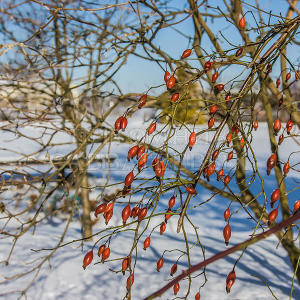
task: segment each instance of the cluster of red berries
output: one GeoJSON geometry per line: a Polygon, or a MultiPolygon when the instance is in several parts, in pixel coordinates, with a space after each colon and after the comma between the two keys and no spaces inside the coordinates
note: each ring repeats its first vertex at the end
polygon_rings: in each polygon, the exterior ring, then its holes
{"type": "MultiPolygon", "coordinates": [[[[203,170],[202,174],[208,181],[215,172],[217,176],[217,181],[222,181],[227,188],[232,178],[228,174],[224,174],[223,166],[218,172],[216,169],[216,163],[223,145],[230,147],[234,139],[239,142],[239,151],[243,151],[245,144],[244,134],[239,135],[240,131],[240,124],[235,124],[227,134],[224,143],[218,148],[214,150],[209,161],[203,170]]],[[[148,163],[148,155],[146,147],[140,142],[136,145],[132,146],[128,151],[127,157],[128,161],[137,158],[137,167],[139,174],[148,163]]],[[[137,205],[131,208],[129,203],[123,208],[121,217],[124,226],[130,217],[134,219],[137,218],[137,222],[141,222],[147,217],[148,207],[141,207],[137,205]]],[[[164,74],[164,81],[169,92],[171,92],[171,103],[177,103],[180,99],[180,95],[175,86],[176,82],[175,74],[170,74],[167,69],[164,74]]],[[[156,178],[160,183],[165,174],[166,168],[164,161],[157,155],[152,161],[152,168],[156,178]]],[[[103,203],[98,206],[95,211],[95,216],[103,214],[106,225],[113,215],[114,201],[107,203],[103,203]]],[[[168,207],[164,215],[164,220],[160,223],[159,228],[160,236],[164,233],[166,229],[168,221],[174,213],[173,208],[176,202],[174,194],[169,200],[168,207]]],[[[226,246],[228,246],[231,235],[230,219],[231,218],[230,204],[224,212],[224,219],[226,224],[223,230],[223,235],[226,246]]],[[[122,259],[122,266],[121,270],[124,276],[126,269],[130,272],[125,285],[129,291],[134,281],[134,273],[130,271],[131,257],[128,256],[122,259]]],[[[130,193],[132,184],[138,175],[138,172],[135,176],[134,169],[124,177],[124,185],[122,193],[124,197],[130,193]]],[[[128,123],[127,118],[127,113],[116,119],[114,128],[116,133],[126,129],[128,123]]],[[[213,103],[209,108],[209,113],[208,128],[213,128],[215,121],[215,115],[219,109],[217,104],[213,103]]],[[[110,257],[110,248],[104,244],[99,247],[98,255],[103,263],[110,257]]],[[[216,93],[221,93],[224,89],[224,84],[221,83],[215,84],[220,76],[216,69],[211,78],[216,93]]],[[[273,152],[267,161],[267,174],[269,175],[271,171],[277,164],[277,154],[273,152]]],[[[226,291],[229,292],[235,281],[236,277],[234,268],[228,275],[226,281],[226,291]]],[[[284,138],[283,134],[285,131],[289,135],[293,127],[293,123],[291,118],[287,123],[283,133],[279,136],[278,145],[281,144],[284,138]]],[[[83,261],[83,268],[85,268],[93,261],[93,249],[85,254],[83,261]]],[[[191,152],[197,140],[197,135],[194,129],[189,136],[188,145],[191,152]]],[[[278,188],[271,193],[271,209],[280,198],[280,189],[278,188]]],[[[156,120],[150,124],[145,133],[144,138],[153,134],[156,130],[157,125],[156,120]]],[[[268,220],[269,225],[275,221],[278,215],[278,206],[269,213],[268,220]]],[[[281,132],[282,127],[280,119],[276,118],[273,126],[274,134],[276,135],[281,132]]],[[[141,95],[136,104],[139,109],[145,106],[147,102],[147,94],[141,95]]],[[[194,185],[184,186],[187,193],[194,196],[198,194],[194,185]]],[[[164,260],[163,255],[157,260],[156,269],[158,272],[164,267],[164,260]]],[[[214,62],[208,61],[204,65],[204,73],[212,70],[214,66],[214,62]]],[[[149,249],[151,242],[151,234],[145,238],[143,245],[144,250],[149,249]]],[[[192,49],[187,49],[181,54],[181,59],[188,58],[192,53],[192,49]]],[[[246,22],[243,16],[238,23],[240,30],[246,29],[246,22]]],[[[177,271],[178,267],[177,262],[172,265],[169,276],[173,276],[177,271]]],[[[290,169],[288,160],[283,167],[284,176],[287,176],[290,169]]],[[[227,155],[227,163],[233,158],[235,152],[231,148],[227,155]]],[[[173,287],[174,296],[180,291],[180,284],[177,282],[173,287]]],[[[300,210],[300,200],[295,202],[293,212],[300,210]]],[[[256,119],[251,126],[256,131],[259,125],[256,119]]],[[[225,96],[226,103],[231,100],[231,95],[228,91],[225,96]]],[[[243,54],[243,48],[239,48],[236,52],[237,57],[243,54]]],[[[272,65],[267,65],[266,72],[268,75],[272,70],[272,65]]],[[[283,104],[283,97],[278,102],[278,108],[283,104]]],[[[195,300],[200,300],[200,291],[195,296],[195,300]]],[[[290,79],[291,75],[289,72],[286,76],[286,82],[290,79]]],[[[277,89],[280,84],[280,77],[276,81],[277,89]]]]}
{"type": "Polygon", "coordinates": [[[95,217],[99,217],[97,216],[103,213],[103,214],[105,221],[106,225],[108,224],[113,215],[114,202],[112,201],[108,203],[103,203],[97,206],[97,207],[95,211],[95,217]]]}

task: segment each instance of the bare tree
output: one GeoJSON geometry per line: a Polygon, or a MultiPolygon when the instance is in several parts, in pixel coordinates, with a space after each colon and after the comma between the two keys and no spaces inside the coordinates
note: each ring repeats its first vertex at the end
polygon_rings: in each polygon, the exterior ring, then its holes
{"type": "MultiPolygon", "coordinates": [[[[10,188],[19,187],[22,192],[18,203],[2,201],[2,235],[14,238],[11,249],[5,263],[9,262],[17,240],[48,217],[44,210],[50,203],[51,213],[66,211],[68,218],[61,239],[45,256],[42,261],[23,274],[17,274],[12,280],[33,272],[37,277],[42,266],[63,244],[76,208],[81,208],[82,237],[73,242],[89,240],[97,236],[94,247],[104,238],[105,242],[98,250],[103,262],[108,258],[111,239],[131,229],[134,233],[131,250],[122,257],[122,271],[129,273],[126,298],[130,299],[135,265],[138,259],[138,240],[144,240],[145,249],[149,246],[151,234],[156,227],[163,233],[171,216],[179,215],[177,232],[183,235],[186,247],[179,256],[186,259],[189,269],[184,277],[188,278],[189,286],[185,297],[190,296],[192,247],[184,226],[192,226],[205,259],[205,247],[200,240],[197,227],[188,216],[189,203],[200,186],[213,193],[205,203],[220,195],[231,201],[226,211],[224,233],[225,244],[230,243],[230,219],[233,213],[230,209],[232,202],[237,202],[249,217],[253,231],[249,243],[241,243],[242,253],[233,266],[231,276],[249,245],[253,243],[259,231],[275,234],[288,255],[296,277],[300,280],[297,216],[299,200],[292,209],[289,204],[289,194],[296,193],[298,188],[288,191],[285,183],[289,171],[299,172],[298,151],[290,154],[290,161],[282,162],[278,150],[281,143],[294,139],[298,142],[300,121],[299,102],[291,91],[300,77],[296,59],[288,56],[288,45],[298,45],[297,36],[300,18],[296,0],[290,1],[285,17],[262,9],[258,0],[255,7],[237,0],[225,1],[219,7],[209,1],[186,0],[181,2],[181,7],[174,8],[168,1],[132,1],[121,3],[114,1],[106,6],[86,1],[43,1],[35,0],[21,2],[5,1],[1,10],[2,54],[1,70],[3,75],[1,88],[3,124],[1,130],[16,135],[17,142],[28,141],[35,147],[33,151],[17,151],[8,147],[1,150],[15,154],[22,165],[13,169],[3,162],[2,191],[7,192],[10,188]],[[93,234],[91,214],[95,208],[90,196],[97,187],[90,185],[89,168],[99,159],[99,154],[107,154],[108,166],[111,160],[110,148],[117,143],[133,144],[128,153],[128,160],[137,157],[138,161],[124,179],[124,190],[119,190],[120,183],[110,182],[110,168],[105,183],[101,185],[95,215],[103,214],[107,226],[115,209],[123,208],[120,225],[108,226],[93,234]],[[114,76],[126,65],[129,57],[136,57],[156,64],[162,69],[161,84],[157,87],[151,87],[141,95],[123,93],[114,76]],[[276,194],[268,195],[265,190],[264,171],[259,169],[255,153],[251,143],[260,118],[266,120],[271,148],[266,170],[269,175],[274,168],[276,181],[276,194]],[[149,127],[145,127],[143,136],[137,140],[125,131],[127,124],[140,108],[154,108],[156,113],[149,127]],[[165,29],[175,31],[186,41],[187,49],[182,46],[182,57],[173,58],[168,49],[163,50],[157,42],[158,35],[165,29]],[[205,155],[194,172],[185,165],[188,149],[192,150],[196,140],[206,133],[214,133],[205,155]],[[180,207],[175,211],[169,201],[167,212],[160,210],[157,202],[172,191],[180,197],[180,207]],[[187,128],[190,134],[183,151],[173,146],[171,141],[181,128],[187,128]],[[222,20],[235,34],[234,38],[222,32],[213,32],[211,25],[215,20],[222,20]],[[151,154],[154,158],[152,165],[154,173],[152,178],[143,177],[151,154]],[[190,19],[194,29],[188,33],[183,32],[176,26],[190,19]],[[54,148],[68,145],[69,152],[55,158],[51,152],[54,148]],[[228,155],[221,169],[217,171],[216,162],[221,153],[228,155]],[[166,219],[157,227],[149,221],[160,218],[162,213],[166,219]],[[29,205],[12,209],[12,205],[18,206],[26,198],[32,199],[29,205]],[[260,183],[261,191],[257,194],[251,189],[255,181],[260,183]],[[198,130],[195,125],[208,120],[208,128],[198,130]],[[231,171],[227,166],[234,154],[236,165],[231,171]],[[280,210],[284,224],[274,225],[280,210]],[[65,193],[53,202],[57,189],[62,189],[65,193]],[[156,98],[155,90],[166,86],[165,91],[156,98]],[[131,198],[138,194],[140,198],[133,208],[131,198]],[[280,65],[280,74],[273,75],[272,68],[280,65]],[[8,225],[12,219],[18,224],[12,231],[8,225]],[[162,134],[165,138],[159,146],[154,143],[162,134]],[[223,72],[229,76],[227,82],[220,81],[223,72]],[[24,133],[23,127],[33,130],[32,136],[24,133]],[[63,142],[56,138],[61,134],[70,140],[63,142]],[[115,187],[112,194],[105,193],[108,187],[115,187]],[[251,174],[246,173],[246,164],[251,166],[251,174]],[[131,265],[131,258],[135,252],[135,262],[131,265]],[[286,127],[281,126],[281,121],[287,121],[286,127]],[[235,178],[237,191],[232,187],[235,178]],[[218,180],[209,181],[216,174],[218,180]],[[138,219],[129,222],[129,217],[138,219]],[[47,167],[38,169],[43,163],[47,167]]],[[[85,255],[83,264],[86,268],[93,260],[93,250],[85,255]]],[[[205,270],[201,273],[204,287],[207,280],[205,270]]],[[[163,254],[157,263],[158,271],[163,263],[163,254]]],[[[225,286],[229,293],[234,279],[225,286]]],[[[27,291],[33,281],[22,291],[27,291]]]]}

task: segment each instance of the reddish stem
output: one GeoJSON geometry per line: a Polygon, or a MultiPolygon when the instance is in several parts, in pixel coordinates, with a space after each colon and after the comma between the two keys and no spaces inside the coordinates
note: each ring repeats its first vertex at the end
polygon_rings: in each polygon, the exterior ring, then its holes
{"type": "Polygon", "coordinates": [[[257,235],[256,236],[234,246],[224,251],[218,253],[210,258],[199,263],[184,271],[163,287],[147,297],[143,300],[150,300],[156,297],[160,296],[175,284],[190,274],[197,271],[206,266],[239,250],[241,250],[250,245],[255,243],[284,228],[290,225],[296,221],[300,218],[300,210],[297,213],[268,230],[257,235]]]}

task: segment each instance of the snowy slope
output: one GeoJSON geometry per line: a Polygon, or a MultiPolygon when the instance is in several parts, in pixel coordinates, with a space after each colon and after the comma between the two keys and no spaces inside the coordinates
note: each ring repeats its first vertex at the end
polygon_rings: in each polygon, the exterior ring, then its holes
{"type": "MultiPolygon", "coordinates": [[[[128,273],[123,277],[121,272],[115,273],[108,269],[120,271],[121,260],[113,260],[128,255],[134,234],[128,231],[112,238],[110,246],[111,250],[110,263],[91,265],[84,271],[82,267],[82,260],[84,255],[102,235],[96,236],[93,241],[81,243],[75,242],[57,250],[41,270],[36,281],[26,294],[29,300],[72,299],[123,299],[126,293],[126,281],[128,273]]],[[[237,279],[228,296],[225,290],[225,279],[241,252],[235,253],[224,259],[211,264],[206,268],[207,283],[201,290],[201,299],[227,299],[254,300],[274,299],[268,288],[261,280],[264,280],[278,299],[289,299],[293,273],[285,251],[280,245],[277,249],[278,240],[272,236],[258,244],[251,246],[237,265],[236,270],[237,279]]],[[[135,269],[135,280],[132,291],[132,299],[141,299],[162,286],[170,279],[170,268],[180,255],[179,251],[165,252],[164,257],[165,263],[160,272],[156,272],[156,262],[165,250],[179,249],[185,251],[185,241],[182,233],[176,234],[178,216],[173,216],[168,222],[166,232],[160,237],[158,226],[151,235],[151,246],[147,251],[143,251],[143,242],[147,234],[138,242],[138,258],[135,269]]],[[[198,194],[191,202],[190,207],[198,205],[196,209],[187,212],[197,228],[201,242],[205,249],[205,256],[209,257],[225,249],[222,232],[224,225],[223,213],[230,201],[217,196],[204,205],[199,205],[211,196],[210,192],[199,187],[198,194]]],[[[1,265],[2,282],[6,277],[28,270],[28,265],[31,261],[35,266],[39,263],[37,259],[46,255],[49,251],[35,252],[31,249],[54,248],[66,225],[65,220],[55,217],[50,222],[44,221],[36,228],[34,235],[30,233],[20,239],[17,243],[10,262],[8,266],[1,265]]],[[[266,124],[260,124],[259,129],[254,134],[252,146],[255,151],[259,169],[265,180],[267,196],[274,188],[274,173],[268,178],[265,173],[265,164],[271,150],[266,139],[266,124]]],[[[241,210],[238,214],[234,214],[230,222],[232,231],[231,246],[248,238],[253,231],[254,222],[247,219],[245,212],[241,210]]],[[[126,164],[127,145],[114,145],[111,150],[116,159],[112,164],[111,182],[121,182],[134,164],[126,164]]],[[[187,154],[186,164],[195,172],[204,155],[212,135],[206,134],[199,138],[193,150],[187,154]]],[[[33,277],[34,273],[15,281],[2,283],[0,295],[5,299],[18,299],[19,293],[5,294],[9,291],[19,291],[25,288],[33,277]]],[[[300,147],[290,138],[280,146],[280,158],[285,162],[292,151],[297,151],[300,147]]],[[[95,175],[91,183],[99,185],[103,184],[107,171],[105,167],[95,164],[90,167],[90,172],[95,175]]],[[[78,220],[74,217],[64,242],[80,239],[81,229],[78,220]]],[[[182,150],[188,139],[188,132],[183,129],[170,143],[182,150]]],[[[132,137],[142,136],[147,125],[129,123],[128,132],[132,137]]],[[[10,248],[11,238],[2,238],[0,245],[0,259],[5,259],[10,248]]],[[[287,185],[289,190],[299,185],[299,172],[291,171],[288,176],[287,185]]],[[[203,275],[192,279],[190,299],[194,299],[195,294],[204,281],[203,275]]],[[[121,225],[120,214],[124,204],[116,205],[114,215],[108,226],[121,225]]],[[[191,263],[195,264],[203,260],[201,248],[197,245],[191,251],[191,263]]],[[[196,236],[192,227],[184,223],[190,245],[196,242],[196,236]]],[[[159,202],[159,210],[164,213],[170,194],[166,194],[159,202]]],[[[19,149],[12,145],[14,141],[8,132],[4,139],[6,148],[19,149]]],[[[177,275],[188,266],[186,258],[181,258],[178,263],[177,275]]],[[[181,288],[177,296],[184,297],[189,282],[185,280],[180,283],[181,288]]],[[[289,195],[290,207],[299,197],[299,192],[293,190],[289,195]]],[[[150,221],[150,229],[162,222],[164,216],[160,215],[150,221]]],[[[296,280],[292,299],[300,299],[300,289],[296,280]]],[[[250,189],[257,195],[262,188],[257,180],[250,189]]],[[[94,227],[95,233],[105,227],[102,217],[94,227]]],[[[169,290],[160,299],[174,299],[173,291],[169,290]]],[[[62,154],[73,148],[69,144],[59,149],[62,154]]],[[[150,167],[142,174],[146,177],[152,177],[153,173],[150,167]]],[[[35,151],[35,145],[25,145],[28,153],[35,151]]],[[[291,161],[295,162],[300,159],[298,154],[291,156],[291,161]]],[[[239,205],[234,203],[231,208],[232,212],[239,209],[239,205]]],[[[156,142],[158,146],[164,140],[164,134],[156,142]]],[[[143,220],[139,233],[141,233],[147,221],[143,220]]],[[[7,158],[13,156],[11,152],[2,153],[7,158]]],[[[92,193],[96,197],[101,191],[97,189],[92,193]]],[[[94,262],[99,262],[94,248],[94,262]]],[[[136,195],[131,201],[139,200],[140,195],[136,195]]],[[[179,197],[177,197],[175,208],[178,207],[179,197]]],[[[100,153],[106,155],[107,148],[100,153]]],[[[217,159],[217,169],[221,166],[217,159]]],[[[6,192],[5,197],[13,196],[6,192]]],[[[197,131],[203,128],[198,126],[197,131]]],[[[50,151],[51,156],[55,153],[50,151]]]]}

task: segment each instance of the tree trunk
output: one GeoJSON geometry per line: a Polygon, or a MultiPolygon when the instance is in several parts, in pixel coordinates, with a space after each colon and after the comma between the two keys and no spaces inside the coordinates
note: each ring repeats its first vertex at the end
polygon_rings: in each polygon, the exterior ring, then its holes
{"type": "Polygon", "coordinates": [[[79,177],[80,182],[80,186],[82,205],[83,214],[82,217],[83,237],[86,238],[90,237],[92,234],[92,225],[90,213],[91,213],[91,208],[89,198],[89,191],[88,187],[89,187],[87,170],[86,165],[86,159],[82,157],[79,161],[80,176],[79,177]]]}

